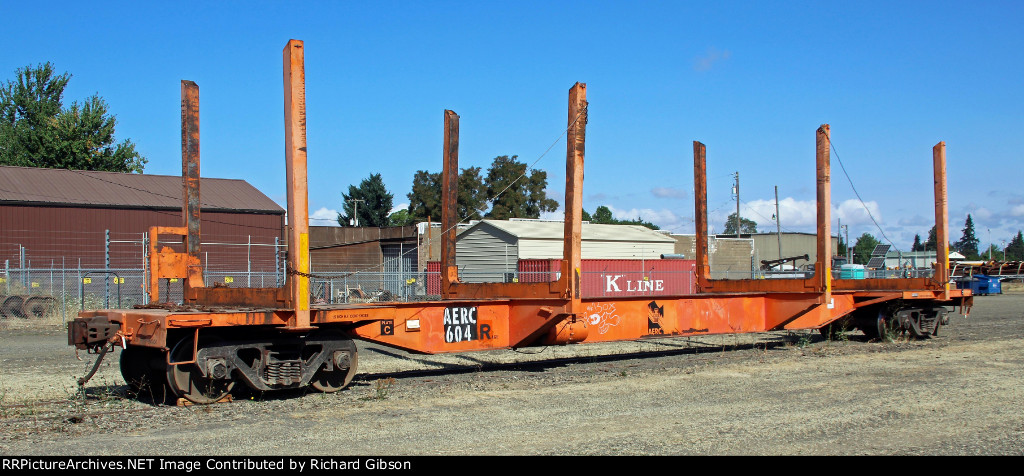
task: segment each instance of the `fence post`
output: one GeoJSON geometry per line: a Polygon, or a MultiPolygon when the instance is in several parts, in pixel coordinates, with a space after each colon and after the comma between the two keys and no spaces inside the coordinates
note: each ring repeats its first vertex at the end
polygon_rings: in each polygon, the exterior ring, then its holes
{"type": "Polygon", "coordinates": [[[148,232],[143,232],[142,237],[142,303],[148,303],[148,281],[147,277],[148,263],[148,258],[149,239],[148,232]]]}
{"type": "Polygon", "coordinates": [[[251,281],[251,235],[248,235],[247,248],[247,287],[252,288],[251,281]]]}
{"type": "Polygon", "coordinates": [[[66,314],[67,303],[66,296],[66,258],[62,256],[62,284],[61,303],[62,323],[67,323],[66,314]]]}
{"type": "Polygon", "coordinates": [[[280,267],[280,261],[279,237],[275,236],[274,241],[274,250],[275,272],[275,287],[282,287],[279,271],[280,267]]]}
{"type": "Polygon", "coordinates": [[[82,280],[82,275],[81,258],[78,259],[77,280],[77,284],[76,289],[78,289],[78,302],[84,302],[84,296],[83,298],[84,288],[84,284],[82,280]]]}
{"type": "MultiPolygon", "coordinates": [[[[105,260],[104,269],[109,271],[110,267],[110,232],[108,228],[105,232],[105,260]]],[[[104,308],[109,309],[109,283],[108,279],[109,275],[105,275],[104,282],[104,308]]]]}
{"type": "Polygon", "coordinates": [[[25,248],[19,244],[19,267],[21,271],[21,279],[23,287],[27,289],[28,287],[28,275],[26,271],[26,263],[25,248]]]}

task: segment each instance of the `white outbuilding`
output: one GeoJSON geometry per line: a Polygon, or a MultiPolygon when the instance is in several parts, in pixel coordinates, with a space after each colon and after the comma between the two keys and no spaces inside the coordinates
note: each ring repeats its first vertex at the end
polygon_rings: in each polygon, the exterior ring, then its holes
{"type": "MultiPolygon", "coordinates": [[[[560,221],[520,219],[506,220],[484,220],[477,222],[458,235],[457,242],[456,262],[463,280],[470,282],[501,281],[510,273],[515,273],[519,260],[561,259],[563,252],[564,223],[560,221]]],[[[606,259],[639,260],[660,259],[662,254],[674,254],[675,240],[666,234],[637,225],[615,225],[586,223],[582,224],[582,259],[606,259]]]]}

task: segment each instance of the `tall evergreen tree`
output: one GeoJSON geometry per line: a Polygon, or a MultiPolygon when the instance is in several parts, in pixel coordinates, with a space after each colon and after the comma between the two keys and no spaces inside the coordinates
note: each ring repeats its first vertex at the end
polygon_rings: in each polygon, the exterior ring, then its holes
{"type": "Polygon", "coordinates": [[[980,258],[978,250],[979,241],[976,237],[972,217],[968,213],[962,233],[962,238],[955,243],[956,250],[965,256],[965,258],[972,260],[980,258]]]}
{"type": "Polygon", "coordinates": [[[916,252],[920,251],[924,251],[924,246],[921,242],[921,239],[919,234],[915,234],[914,241],[912,245],[911,251],[916,252]]]}
{"type": "Polygon", "coordinates": [[[135,144],[128,140],[115,144],[114,136],[116,120],[109,112],[107,103],[98,95],[93,95],[80,104],[74,101],[68,109],[63,106],[63,93],[71,77],[68,73],[56,74],[50,62],[33,67],[26,67],[16,70],[16,80],[5,82],[0,88],[0,165],[142,173],[147,160],[136,151],[135,144]]]}
{"type": "Polygon", "coordinates": [[[928,233],[928,237],[926,241],[923,245],[924,248],[923,251],[929,251],[927,250],[936,251],[937,249],[937,238],[936,227],[932,226],[928,233]]]}
{"type": "Polygon", "coordinates": [[[1020,261],[1024,260],[1024,235],[1020,229],[1017,235],[1008,243],[1005,249],[1006,260],[1011,261],[1020,261]]]}
{"type": "Polygon", "coordinates": [[[358,188],[350,184],[348,194],[343,194],[343,207],[344,213],[339,213],[338,222],[341,226],[353,226],[353,218],[358,217],[358,226],[367,227],[383,227],[389,225],[389,217],[393,202],[393,195],[387,191],[380,174],[371,174],[369,178],[363,180],[358,188]]]}

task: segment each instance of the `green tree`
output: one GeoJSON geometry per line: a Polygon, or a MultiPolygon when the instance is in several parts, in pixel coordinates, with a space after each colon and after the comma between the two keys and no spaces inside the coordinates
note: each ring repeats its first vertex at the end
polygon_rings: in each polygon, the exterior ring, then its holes
{"type": "Polygon", "coordinates": [[[559,203],[555,200],[546,197],[547,175],[545,171],[534,169],[527,174],[527,166],[517,160],[518,156],[510,156],[497,156],[493,161],[484,180],[487,200],[491,202],[491,209],[484,217],[502,220],[510,218],[539,218],[541,212],[557,210],[559,203]]]}
{"type": "Polygon", "coordinates": [[[584,209],[581,214],[581,220],[583,221],[592,222],[592,216],[584,209]]]}
{"type": "Polygon", "coordinates": [[[408,209],[410,217],[417,221],[427,221],[428,218],[439,222],[441,218],[441,174],[422,170],[415,172],[411,191],[406,197],[411,201],[408,209]]]}
{"type": "Polygon", "coordinates": [[[401,209],[391,214],[388,218],[388,226],[404,226],[413,225],[417,222],[412,219],[407,209],[401,209]]]}
{"type": "Polygon", "coordinates": [[[932,226],[928,233],[928,237],[926,241],[923,245],[923,251],[929,251],[927,250],[937,251],[937,238],[936,227],[932,226]]]}
{"type": "Polygon", "coordinates": [[[606,206],[599,206],[595,211],[592,217],[592,223],[599,224],[615,224],[616,222],[610,209],[606,206]]]}
{"type": "Polygon", "coordinates": [[[974,260],[980,258],[978,250],[979,241],[976,237],[972,217],[968,213],[962,233],[962,238],[955,243],[955,249],[962,254],[969,260],[974,260]]]}
{"type": "Polygon", "coordinates": [[[627,220],[615,219],[609,207],[601,205],[597,208],[592,216],[584,212],[584,220],[589,221],[595,224],[637,225],[646,227],[658,231],[659,227],[650,222],[645,221],[638,217],[633,220],[627,220]]]}
{"type": "MultiPolygon", "coordinates": [[[[439,222],[442,218],[441,210],[442,206],[441,185],[442,174],[422,170],[416,172],[413,180],[412,191],[406,196],[410,199],[409,212],[410,219],[416,222],[431,220],[439,222]]],[[[457,212],[459,221],[481,218],[486,205],[486,189],[483,184],[480,167],[462,168],[458,181],[457,212]]]]}
{"type": "Polygon", "coordinates": [[[369,178],[363,180],[358,188],[350,184],[348,194],[343,194],[343,213],[339,213],[338,222],[341,226],[351,226],[353,218],[358,214],[358,226],[367,227],[381,227],[390,225],[389,217],[393,202],[393,195],[387,191],[380,174],[371,174],[369,178]]]}
{"type": "Polygon", "coordinates": [[[135,144],[128,140],[115,144],[114,136],[116,120],[109,112],[107,103],[98,95],[93,95],[80,104],[74,101],[68,109],[63,107],[63,94],[71,76],[67,73],[56,75],[50,62],[33,67],[27,66],[16,71],[16,79],[4,83],[0,88],[0,165],[142,173],[147,160],[136,151],[135,144]]]}
{"type": "Polygon", "coordinates": [[[1024,235],[1020,229],[1017,235],[1008,243],[1005,249],[1006,259],[1008,261],[1019,261],[1024,260],[1024,235]]]}
{"type": "Polygon", "coordinates": [[[919,234],[915,234],[914,241],[912,245],[911,251],[913,252],[924,251],[924,245],[921,243],[921,239],[919,234]]]}
{"type": "MultiPolygon", "coordinates": [[[[740,217],[740,233],[757,233],[756,225],[757,225],[755,221],[740,217]]],[[[736,234],[737,232],[736,221],[737,213],[731,213],[726,221],[723,234],[736,234]]]]}
{"type": "Polygon", "coordinates": [[[847,250],[848,244],[844,240],[842,234],[840,233],[837,247],[834,254],[837,256],[844,257],[847,255],[847,250]]]}
{"type": "Polygon", "coordinates": [[[874,249],[879,243],[877,239],[868,233],[864,233],[859,237],[855,243],[853,251],[854,258],[854,262],[860,264],[867,264],[874,249]]]}

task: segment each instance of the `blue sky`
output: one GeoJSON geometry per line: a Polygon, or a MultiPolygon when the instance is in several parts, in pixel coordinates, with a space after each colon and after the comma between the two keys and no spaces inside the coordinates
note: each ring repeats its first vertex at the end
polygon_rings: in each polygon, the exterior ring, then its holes
{"type": "MultiPolygon", "coordinates": [[[[377,172],[402,206],[416,170],[440,171],[444,108],[461,115],[460,165],[487,167],[496,155],[517,155],[528,164],[538,159],[566,127],[567,90],[577,81],[588,83],[589,115],[583,207],[609,206],[620,219],[639,216],[674,232],[693,233],[692,140],[707,144],[710,223],[719,232],[735,206],[731,198],[732,174],[739,171],[742,215],[758,222],[760,230],[774,231],[774,186],[778,185],[783,230],[814,231],[814,132],[821,123],[830,123],[835,150],[888,239],[907,250],[916,232],[924,237],[933,222],[931,147],[939,141],[947,142],[951,239],[957,240],[968,212],[973,215],[979,239],[1000,245],[1024,226],[1020,140],[1024,122],[1024,4],[1017,2],[331,2],[49,2],[33,5],[3,0],[0,11],[23,29],[7,29],[8,46],[0,52],[0,78],[11,79],[16,68],[48,61],[73,76],[65,95],[66,103],[99,93],[118,117],[117,138],[130,138],[149,160],[145,173],[180,175],[180,79],[200,84],[203,176],[245,179],[283,206],[285,193],[281,51],[291,37],[305,41],[306,58],[310,210],[324,217],[341,207],[341,191],[377,172]]],[[[848,224],[851,239],[865,232],[882,237],[856,198],[833,153],[833,218],[848,224]]],[[[549,175],[549,195],[563,202],[564,139],[535,165],[549,175]]]]}

